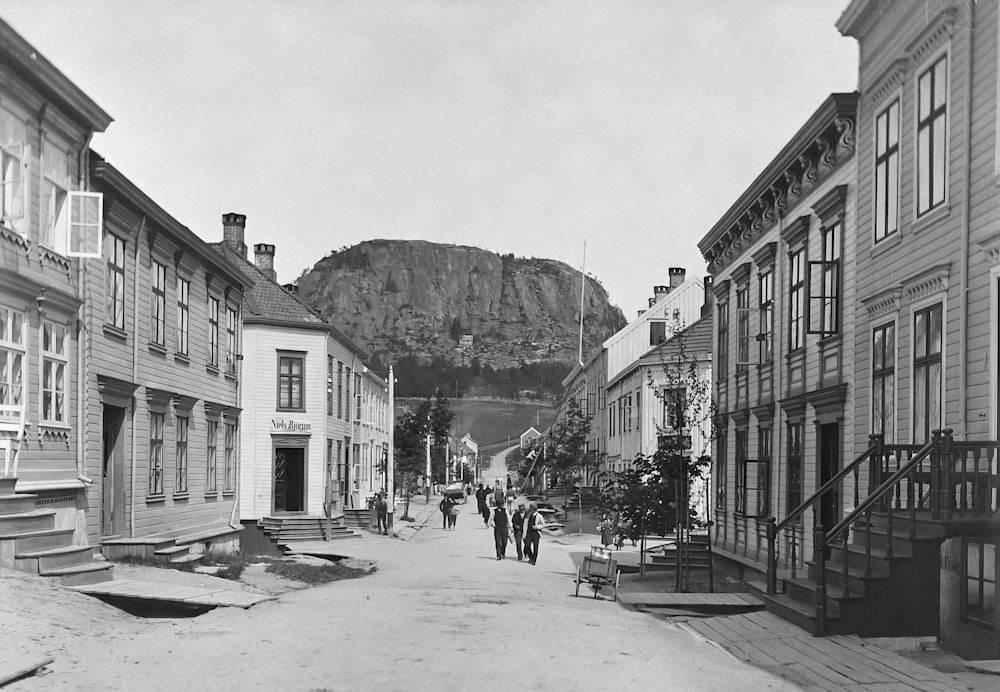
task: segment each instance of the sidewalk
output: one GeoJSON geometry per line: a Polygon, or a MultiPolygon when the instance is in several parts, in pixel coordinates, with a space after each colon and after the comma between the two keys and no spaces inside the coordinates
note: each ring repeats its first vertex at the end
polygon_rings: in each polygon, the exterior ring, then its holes
{"type": "Polygon", "coordinates": [[[395,538],[407,541],[430,521],[433,517],[439,513],[438,505],[441,500],[441,495],[431,495],[430,502],[425,504],[424,496],[414,496],[410,498],[409,511],[410,521],[401,521],[405,506],[405,502],[398,502],[394,508],[392,533],[395,538]]]}

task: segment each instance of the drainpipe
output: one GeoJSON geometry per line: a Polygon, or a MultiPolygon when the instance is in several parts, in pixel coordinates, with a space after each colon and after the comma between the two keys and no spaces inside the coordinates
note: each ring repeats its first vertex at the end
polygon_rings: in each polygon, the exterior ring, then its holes
{"type": "Polygon", "coordinates": [[[971,182],[972,110],[973,104],[972,87],[973,54],[975,31],[975,0],[968,0],[966,15],[969,21],[968,44],[963,88],[965,93],[965,127],[962,156],[964,180],[962,206],[962,225],[960,271],[960,326],[959,331],[962,341],[959,351],[960,371],[959,388],[959,422],[957,427],[963,436],[968,436],[967,419],[968,354],[966,345],[969,336],[968,328],[969,255],[971,228],[971,182]]]}
{"type": "MultiPolygon", "coordinates": [[[[133,293],[132,377],[132,384],[138,383],[138,336],[139,306],[138,295],[140,242],[146,223],[146,219],[144,215],[140,220],[135,237],[133,263],[134,270],[133,293]]],[[[129,512],[129,529],[130,537],[136,537],[135,518],[136,486],[136,477],[137,455],[136,450],[137,438],[135,418],[137,403],[133,393],[131,410],[130,431],[130,489],[129,512]]]]}
{"type": "MultiPolygon", "coordinates": [[[[90,305],[86,298],[86,259],[78,258],[78,281],[77,292],[81,302],[78,312],[77,357],[77,447],[76,452],[77,478],[88,486],[94,484],[94,480],[88,476],[86,466],[85,446],[86,434],[86,388],[87,380],[85,340],[88,336],[86,315],[90,305]]],[[[89,157],[87,153],[94,134],[90,132],[84,142],[78,155],[79,189],[89,190],[89,157]]]]}
{"type": "MultiPolygon", "coordinates": [[[[240,500],[240,477],[242,458],[242,446],[237,438],[234,442],[234,500],[229,525],[234,529],[240,529],[242,526],[237,516],[240,500]]],[[[240,419],[236,433],[241,438],[242,412],[242,365],[243,361],[242,350],[242,312],[241,307],[238,314],[238,323],[237,328],[239,337],[237,341],[240,346],[240,353],[236,354],[235,362],[236,372],[236,404],[240,411],[240,419]]]]}

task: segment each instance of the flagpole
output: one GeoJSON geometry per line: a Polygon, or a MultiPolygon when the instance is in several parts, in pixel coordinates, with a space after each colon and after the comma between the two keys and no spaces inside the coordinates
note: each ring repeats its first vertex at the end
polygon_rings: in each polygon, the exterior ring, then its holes
{"type": "Polygon", "coordinates": [[[586,272],[585,274],[586,252],[586,241],[584,241],[583,248],[583,262],[581,270],[581,293],[579,317],[579,341],[578,358],[580,366],[583,367],[584,363],[583,358],[583,332],[584,310],[585,286],[586,272]]]}

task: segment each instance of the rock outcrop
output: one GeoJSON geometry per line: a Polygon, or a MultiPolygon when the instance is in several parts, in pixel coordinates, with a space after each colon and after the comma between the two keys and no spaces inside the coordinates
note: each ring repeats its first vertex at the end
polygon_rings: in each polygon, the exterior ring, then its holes
{"type": "MultiPolygon", "coordinates": [[[[408,355],[428,361],[440,356],[458,364],[475,360],[499,370],[537,361],[575,363],[578,349],[581,273],[558,260],[516,258],[473,247],[438,244],[425,241],[372,240],[338,251],[321,260],[297,281],[299,297],[384,362],[408,355]]],[[[584,306],[584,353],[591,353],[600,343],[626,323],[620,309],[609,304],[606,290],[595,280],[587,276],[584,306]]]]}

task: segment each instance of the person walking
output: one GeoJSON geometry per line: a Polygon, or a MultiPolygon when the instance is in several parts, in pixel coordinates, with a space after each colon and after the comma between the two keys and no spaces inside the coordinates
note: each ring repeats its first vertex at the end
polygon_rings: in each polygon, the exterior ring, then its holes
{"type": "Polygon", "coordinates": [[[536,503],[532,502],[529,506],[528,514],[525,519],[525,536],[524,540],[525,544],[524,548],[525,556],[528,557],[530,564],[535,565],[537,560],[540,537],[540,531],[545,525],[544,519],[538,511],[536,503]]]}
{"type": "Polygon", "coordinates": [[[378,524],[377,525],[379,533],[385,535],[388,533],[387,526],[387,504],[383,494],[379,493],[377,496],[375,506],[378,524]]]}
{"type": "Polygon", "coordinates": [[[489,493],[484,487],[482,483],[479,483],[476,493],[478,513],[483,517],[484,525],[487,525],[489,520],[489,509],[487,506],[487,497],[489,493]]]}
{"type": "Polygon", "coordinates": [[[453,501],[448,513],[447,517],[448,523],[448,527],[452,530],[454,530],[456,525],[457,519],[459,512],[458,501],[453,501]]]}
{"type": "Polygon", "coordinates": [[[506,558],[506,549],[511,529],[510,519],[507,513],[506,507],[501,503],[495,507],[489,524],[493,527],[497,559],[498,561],[506,558]]]}
{"type": "Polygon", "coordinates": [[[614,524],[606,512],[602,514],[602,518],[597,527],[600,533],[602,545],[606,548],[614,542],[614,524]]]}
{"type": "Polygon", "coordinates": [[[518,504],[517,511],[511,516],[511,524],[513,533],[513,537],[516,548],[518,562],[524,559],[524,555],[522,547],[524,528],[524,524],[526,515],[524,502],[518,504]]]}
{"type": "Polygon", "coordinates": [[[448,497],[446,495],[439,504],[439,509],[442,513],[443,523],[443,529],[447,530],[449,527],[449,519],[451,510],[454,505],[453,501],[448,497]]]}

